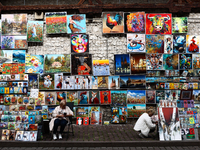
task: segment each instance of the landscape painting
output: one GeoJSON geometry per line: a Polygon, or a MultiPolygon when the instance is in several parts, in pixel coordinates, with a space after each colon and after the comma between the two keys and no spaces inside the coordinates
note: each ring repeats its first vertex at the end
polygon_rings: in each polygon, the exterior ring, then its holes
{"type": "Polygon", "coordinates": [[[109,84],[108,82],[108,88],[111,89],[119,89],[120,87],[120,76],[109,76],[108,79],[109,84]]]}
{"type": "Polygon", "coordinates": [[[172,32],[175,33],[187,33],[188,31],[188,25],[187,27],[188,18],[186,17],[173,17],[172,20],[172,32]]]}
{"type": "Polygon", "coordinates": [[[93,60],[93,75],[96,76],[107,76],[105,75],[109,76],[110,75],[109,64],[109,60],[105,59],[107,60],[93,60]]]}
{"type": "Polygon", "coordinates": [[[128,54],[130,51],[130,53],[135,52],[146,52],[145,36],[145,34],[127,34],[127,50],[128,54]]]}
{"type": "Polygon", "coordinates": [[[193,54],[193,69],[200,69],[200,54],[193,54]]]}
{"type": "Polygon", "coordinates": [[[3,63],[12,63],[13,57],[13,51],[11,50],[0,50],[0,65],[3,65],[3,63]]]}
{"type": "Polygon", "coordinates": [[[116,54],[115,56],[114,54],[115,66],[115,75],[123,75],[130,74],[130,61],[129,54],[116,54]]]}
{"type": "Polygon", "coordinates": [[[144,54],[130,54],[130,58],[131,70],[131,74],[145,74],[146,72],[146,55],[144,54]]]}
{"type": "Polygon", "coordinates": [[[129,88],[140,89],[144,89],[146,88],[146,84],[145,75],[132,75],[130,76],[120,76],[120,88],[129,88]]]}
{"type": "Polygon", "coordinates": [[[146,35],[146,53],[164,53],[164,35],[146,35]]]}
{"type": "Polygon", "coordinates": [[[54,72],[58,73],[61,72],[70,73],[70,54],[49,54],[44,56],[45,62],[44,67],[45,73],[56,73],[54,72]]]}
{"type": "Polygon", "coordinates": [[[13,50],[13,55],[12,53],[13,56],[12,57],[13,63],[25,63],[25,60],[26,50],[13,50]]]}
{"type": "Polygon", "coordinates": [[[43,21],[28,21],[27,30],[28,30],[27,35],[27,41],[30,42],[43,42],[43,21]]]}
{"type": "Polygon", "coordinates": [[[127,118],[139,118],[145,111],[146,113],[146,104],[127,104],[127,109],[128,113],[127,118]]]}
{"type": "Polygon", "coordinates": [[[139,103],[143,104],[144,102],[145,104],[146,94],[145,90],[127,90],[127,104],[132,104],[139,103]]]}

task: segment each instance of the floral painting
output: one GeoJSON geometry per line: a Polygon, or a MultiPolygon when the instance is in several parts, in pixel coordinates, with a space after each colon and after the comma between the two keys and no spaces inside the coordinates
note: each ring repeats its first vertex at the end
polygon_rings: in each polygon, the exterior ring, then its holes
{"type": "Polygon", "coordinates": [[[4,49],[14,49],[15,47],[14,36],[1,36],[1,48],[4,49]]]}
{"type": "Polygon", "coordinates": [[[28,21],[28,25],[26,26],[28,26],[27,29],[28,27],[27,31],[28,29],[27,36],[27,41],[30,42],[42,42],[43,40],[43,21],[28,21]]]}

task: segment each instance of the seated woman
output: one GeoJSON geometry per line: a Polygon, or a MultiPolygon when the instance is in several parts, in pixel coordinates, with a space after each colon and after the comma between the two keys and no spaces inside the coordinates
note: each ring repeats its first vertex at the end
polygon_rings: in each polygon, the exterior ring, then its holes
{"type": "Polygon", "coordinates": [[[142,138],[148,137],[149,132],[151,132],[155,131],[155,129],[157,122],[155,123],[156,124],[152,123],[151,116],[153,116],[155,112],[153,109],[149,109],[148,111],[147,109],[147,112],[142,114],[137,121],[134,127],[134,130],[140,132],[139,135],[142,138]]]}
{"type": "Polygon", "coordinates": [[[53,118],[51,120],[49,126],[51,132],[53,128],[53,140],[56,140],[57,138],[56,133],[59,125],[60,127],[61,125],[59,135],[59,139],[62,139],[62,133],[65,127],[68,122],[68,118],[69,116],[73,116],[73,112],[67,105],[66,107],[66,102],[67,101],[63,100],[60,102],[60,106],[57,106],[54,110],[52,114],[53,118]]]}

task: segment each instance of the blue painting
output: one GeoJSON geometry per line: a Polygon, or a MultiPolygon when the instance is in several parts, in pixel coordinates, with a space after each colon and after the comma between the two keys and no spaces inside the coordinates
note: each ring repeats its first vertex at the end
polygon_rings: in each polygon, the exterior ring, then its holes
{"type": "Polygon", "coordinates": [[[13,63],[25,63],[25,60],[26,50],[13,50],[13,63]]]}
{"type": "Polygon", "coordinates": [[[184,35],[174,35],[173,38],[173,53],[184,53],[185,52],[186,42],[186,36],[184,35]]]}
{"type": "Polygon", "coordinates": [[[145,75],[133,75],[129,76],[120,76],[120,88],[128,88],[141,89],[145,89],[146,85],[145,75]]]}
{"type": "Polygon", "coordinates": [[[129,54],[116,54],[118,55],[114,55],[115,63],[115,75],[123,75],[130,74],[130,61],[129,54]]]}

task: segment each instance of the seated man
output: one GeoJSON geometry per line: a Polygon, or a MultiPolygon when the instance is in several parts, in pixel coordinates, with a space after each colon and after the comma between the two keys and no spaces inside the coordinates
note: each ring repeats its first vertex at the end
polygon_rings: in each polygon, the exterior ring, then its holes
{"type": "Polygon", "coordinates": [[[134,127],[134,130],[140,132],[139,135],[142,138],[148,137],[149,132],[151,132],[155,131],[155,129],[157,122],[155,123],[156,124],[152,123],[151,116],[153,116],[155,112],[153,109],[149,109],[148,111],[147,109],[147,113],[143,113],[139,118],[136,123],[134,127]]]}
{"type": "Polygon", "coordinates": [[[58,126],[62,126],[60,128],[59,139],[62,139],[62,133],[65,127],[68,122],[68,118],[69,116],[73,116],[73,112],[67,105],[66,107],[66,102],[67,101],[63,100],[59,103],[61,104],[55,108],[52,114],[53,118],[51,120],[49,126],[51,132],[53,128],[53,139],[56,140],[57,138],[56,134],[58,127],[58,126]]]}

